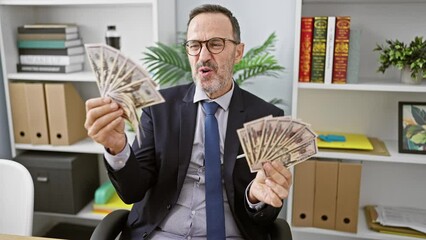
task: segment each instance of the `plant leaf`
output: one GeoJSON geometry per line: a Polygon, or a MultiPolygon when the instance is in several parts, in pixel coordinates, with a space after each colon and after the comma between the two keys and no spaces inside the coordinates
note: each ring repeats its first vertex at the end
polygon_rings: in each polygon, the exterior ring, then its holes
{"type": "Polygon", "coordinates": [[[426,112],[422,109],[419,108],[415,106],[412,106],[411,111],[412,114],[414,119],[418,125],[426,125],[426,112]]]}

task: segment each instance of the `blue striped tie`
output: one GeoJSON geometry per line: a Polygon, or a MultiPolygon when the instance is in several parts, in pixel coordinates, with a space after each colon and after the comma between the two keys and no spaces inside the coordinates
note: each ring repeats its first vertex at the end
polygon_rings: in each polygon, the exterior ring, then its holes
{"type": "Polygon", "coordinates": [[[225,239],[225,226],[224,211],[222,191],[221,162],[220,161],[220,143],[218,124],[215,114],[219,106],[216,102],[204,102],[203,106],[206,115],[205,120],[205,159],[206,203],[207,227],[207,240],[220,240],[225,239]]]}

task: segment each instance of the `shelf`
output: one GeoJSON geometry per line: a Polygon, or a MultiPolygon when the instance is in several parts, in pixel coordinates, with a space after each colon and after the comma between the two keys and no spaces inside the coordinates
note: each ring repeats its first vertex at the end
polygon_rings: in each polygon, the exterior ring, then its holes
{"type": "Polygon", "coordinates": [[[15,144],[16,149],[23,150],[31,150],[65,152],[76,152],[83,153],[102,154],[104,153],[104,149],[101,145],[94,142],[89,138],[80,141],[74,144],[70,145],[63,146],[43,145],[21,144],[15,144]]]}
{"type": "Polygon", "coordinates": [[[51,5],[94,5],[92,4],[100,5],[123,4],[154,4],[152,3],[156,0],[59,0],[61,1],[53,0],[0,0],[0,5],[38,5],[42,6],[46,5],[50,6],[51,5]]]}
{"type": "Polygon", "coordinates": [[[11,80],[20,80],[43,81],[59,81],[82,82],[95,82],[95,77],[92,71],[82,71],[84,72],[70,73],[66,74],[56,73],[11,73],[7,75],[8,79],[11,80]]]}
{"type": "Polygon", "coordinates": [[[298,89],[309,89],[340,90],[363,91],[373,91],[394,92],[408,92],[419,93],[426,92],[426,81],[424,81],[419,85],[411,85],[398,83],[398,81],[394,80],[384,81],[386,80],[380,80],[376,81],[360,81],[360,83],[352,84],[334,84],[312,83],[298,83],[298,89]]]}
{"type": "MultiPolygon", "coordinates": [[[[303,2],[304,4],[309,3],[324,3],[343,4],[354,3],[361,4],[359,3],[368,4],[388,4],[395,3],[402,4],[401,0],[304,0],[303,2]]],[[[424,0],[407,0],[403,2],[403,4],[414,3],[424,3],[424,0]]]]}
{"type": "Polygon", "coordinates": [[[309,233],[321,235],[332,236],[344,237],[364,239],[375,240],[417,240],[420,238],[409,237],[391,234],[380,233],[373,231],[368,228],[364,214],[364,210],[362,208],[359,210],[358,225],[358,233],[350,233],[324,229],[309,227],[303,228],[305,227],[296,227],[292,226],[291,228],[293,232],[305,233],[309,233]]]}
{"type": "Polygon", "coordinates": [[[92,210],[93,201],[92,201],[89,203],[82,209],[76,214],[56,213],[48,212],[44,212],[36,211],[35,213],[37,214],[49,216],[68,217],[72,218],[76,218],[92,220],[96,220],[101,221],[105,216],[105,214],[101,214],[93,213],[92,210]]]}
{"type": "Polygon", "coordinates": [[[426,159],[425,155],[417,154],[404,154],[398,152],[398,141],[384,141],[387,149],[391,156],[383,156],[364,154],[357,154],[341,152],[327,152],[319,150],[319,153],[314,157],[324,158],[328,158],[350,160],[357,160],[375,162],[401,163],[422,164],[426,165],[426,159]]]}

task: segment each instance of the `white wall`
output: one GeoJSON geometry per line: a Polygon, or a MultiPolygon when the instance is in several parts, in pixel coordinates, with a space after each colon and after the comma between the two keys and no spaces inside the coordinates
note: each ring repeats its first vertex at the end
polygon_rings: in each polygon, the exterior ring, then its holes
{"type": "Polygon", "coordinates": [[[266,1],[250,0],[231,1],[221,0],[208,1],[202,0],[176,0],[177,31],[185,32],[189,11],[195,7],[207,3],[223,5],[232,11],[240,23],[242,40],[246,45],[246,50],[262,44],[271,33],[275,31],[277,35],[277,39],[275,55],[276,55],[280,65],[284,66],[285,70],[280,74],[279,78],[265,77],[250,80],[250,83],[245,83],[242,87],[248,90],[258,96],[268,101],[274,98],[278,98],[283,99],[286,106],[279,105],[279,107],[284,108],[286,115],[290,114],[291,100],[291,89],[293,74],[293,64],[294,28],[295,8],[296,4],[294,0],[270,0],[266,1]]]}

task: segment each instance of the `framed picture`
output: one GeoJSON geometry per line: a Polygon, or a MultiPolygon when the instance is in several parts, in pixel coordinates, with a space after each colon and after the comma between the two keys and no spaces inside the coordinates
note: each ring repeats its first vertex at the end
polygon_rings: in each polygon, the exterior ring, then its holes
{"type": "Polygon", "coordinates": [[[399,153],[405,153],[426,154],[426,102],[399,102],[399,128],[398,135],[399,153]]]}

